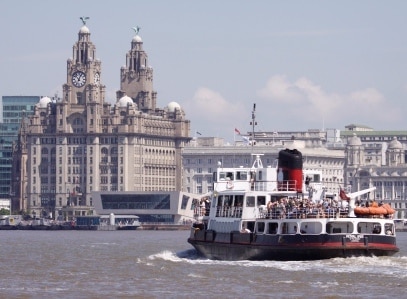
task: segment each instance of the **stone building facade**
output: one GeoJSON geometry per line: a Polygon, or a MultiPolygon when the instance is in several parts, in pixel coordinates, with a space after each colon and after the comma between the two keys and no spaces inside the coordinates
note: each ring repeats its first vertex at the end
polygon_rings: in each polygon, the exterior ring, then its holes
{"type": "Polygon", "coordinates": [[[374,143],[363,143],[356,133],[352,137],[347,140],[345,152],[344,175],[345,185],[349,186],[352,191],[356,191],[376,186],[376,190],[365,199],[388,202],[397,210],[396,218],[406,218],[407,214],[407,165],[405,162],[405,152],[403,144],[395,137],[388,143],[384,142],[374,143]]]}
{"type": "Polygon", "coordinates": [[[33,216],[50,216],[59,215],[71,220],[74,216],[91,214],[93,210],[92,191],[180,191],[182,187],[182,148],[190,139],[190,121],[186,119],[184,111],[177,102],[171,102],[164,108],[157,108],[157,92],[153,90],[153,69],[148,66],[148,55],[143,49],[143,42],[137,31],[131,42],[131,47],[126,56],[126,65],[120,69],[120,88],[114,105],[105,101],[105,87],[102,83],[103,74],[100,60],[96,58],[96,48],[91,39],[90,32],[85,21],[78,34],[78,39],[73,46],[73,57],[67,60],[66,77],[62,97],[56,101],[43,97],[35,107],[34,115],[23,121],[20,131],[19,143],[15,148],[14,176],[20,179],[14,182],[18,191],[13,199],[20,203],[21,209],[33,216]]]}

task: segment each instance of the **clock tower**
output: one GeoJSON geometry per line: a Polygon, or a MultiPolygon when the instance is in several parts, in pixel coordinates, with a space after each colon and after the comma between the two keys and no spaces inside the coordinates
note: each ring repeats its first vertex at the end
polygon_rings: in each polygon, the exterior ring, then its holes
{"type": "Polygon", "coordinates": [[[102,104],[104,100],[105,88],[100,82],[101,74],[101,61],[95,58],[96,56],[96,48],[90,40],[90,32],[86,24],[87,17],[81,17],[83,24],[78,34],[78,40],[73,47],[73,58],[68,59],[67,64],[67,79],[66,84],[63,85],[63,102],[71,104],[81,106],[87,105],[93,103],[97,103],[102,104]]]}

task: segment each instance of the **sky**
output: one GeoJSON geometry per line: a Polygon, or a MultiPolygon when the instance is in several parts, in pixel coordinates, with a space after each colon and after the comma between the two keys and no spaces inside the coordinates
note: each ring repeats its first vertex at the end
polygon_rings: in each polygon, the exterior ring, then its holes
{"type": "Polygon", "coordinates": [[[256,131],[298,131],[333,128],[343,130],[350,124],[365,125],[377,130],[407,130],[407,17],[407,1],[351,0],[332,1],[318,0],[299,1],[275,0],[208,0],[204,1],[136,0],[105,1],[95,0],[35,0],[0,0],[0,96],[22,95],[61,96],[63,84],[67,82],[66,63],[72,55],[72,47],[78,38],[78,32],[82,25],[81,16],[89,17],[87,23],[98,58],[102,61],[101,81],[106,87],[106,101],[116,103],[116,91],[120,89],[120,68],[125,65],[125,57],[134,34],[133,27],[141,27],[139,33],[150,64],[154,71],[154,89],[157,93],[157,106],[163,108],[172,101],[179,103],[191,122],[191,136],[220,137],[233,142],[236,128],[243,134],[251,131],[252,105],[256,103],[256,131]]]}

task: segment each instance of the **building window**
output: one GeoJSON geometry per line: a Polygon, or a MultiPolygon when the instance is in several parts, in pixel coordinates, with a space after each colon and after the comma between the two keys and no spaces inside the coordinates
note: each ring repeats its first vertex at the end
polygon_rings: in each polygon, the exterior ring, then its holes
{"type": "Polygon", "coordinates": [[[77,98],[77,104],[83,104],[82,95],[83,94],[79,92],[76,94],[77,98]]]}

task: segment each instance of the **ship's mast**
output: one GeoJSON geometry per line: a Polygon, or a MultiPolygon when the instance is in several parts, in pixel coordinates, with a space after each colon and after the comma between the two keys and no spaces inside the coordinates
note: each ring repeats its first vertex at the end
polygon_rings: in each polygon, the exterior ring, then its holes
{"type": "Polygon", "coordinates": [[[252,122],[251,120],[250,125],[252,125],[251,142],[251,155],[253,160],[253,148],[255,140],[254,138],[255,136],[254,134],[255,130],[255,125],[257,125],[257,122],[255,121],[255,117],[256,103],[253,104],[252,117],[252,122]]]}

